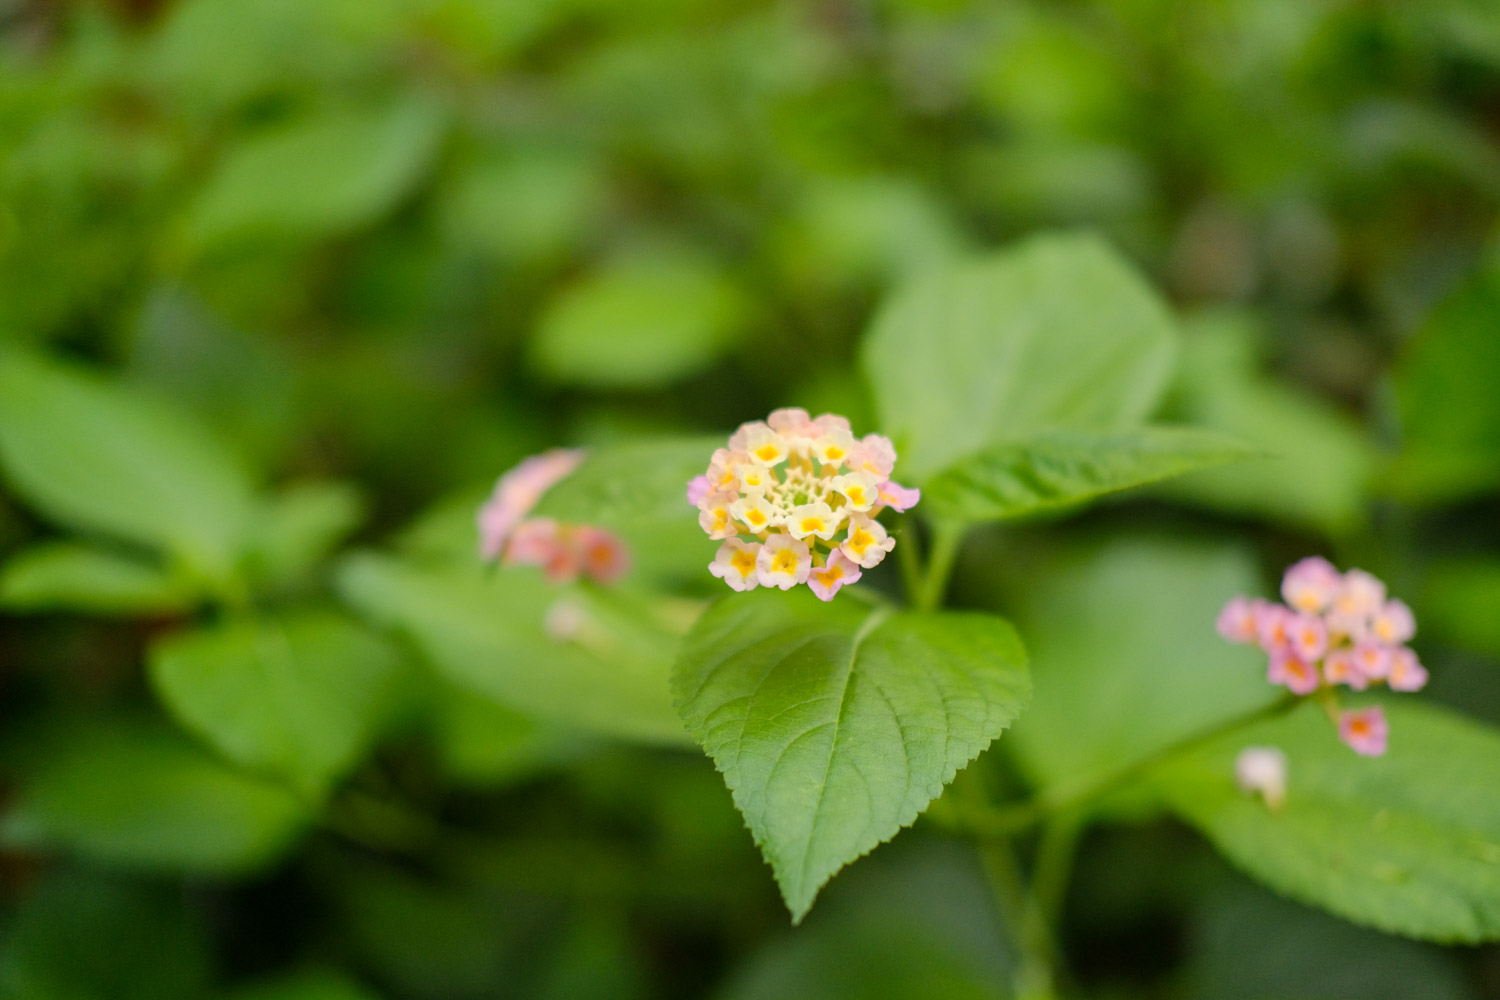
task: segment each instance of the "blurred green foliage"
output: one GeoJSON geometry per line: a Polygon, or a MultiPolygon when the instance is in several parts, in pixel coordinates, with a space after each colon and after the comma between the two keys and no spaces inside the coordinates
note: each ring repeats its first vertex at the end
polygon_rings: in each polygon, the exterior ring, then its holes
{"type": "MultiPolygon", "coordinates": [[[[1358,770],[1294,716],[1266,724],[1298,747],[1329,801],[1324,824],[1288,832],[1225,791],[1223,745],[1173,763],[1179,778],[1107,803],[1112,823],[1084,833],[1070,887],[1053,899],[1072,997],[1483,997],[1500,993],[1500,954],[1395,941],[1262,896],[1165,811],[1179,813],[1243,869],[1302,900],[1396,931],[1460,939],[1494,936],[1490,729],[1449,723],[1454,710],[1500,723],[1500,304],[1495,223],[1500,194],[1500,11],[1489,1],[1224,0],[1168,5],[1129,0],[723,2],[719,0],[0,0],[0,841],[0,995],[4,1000],[1007,996],[1017,965],[972,853],[929,821],[838,878],[795,932],[713,765],[687,742],[664,681],[673,644],[711,591],[701,533],[661,519],[724,430],[782,404],[832,410],[894,436],[919,481],[1025,427],[1094,431],[1151,420],[1217,430],[1265,453],[1095,505],[976,529],[959,555],[953,602],[1012,614],[1032,656],[1037,694],[1003,755],[984,755],[964,777],[996,790],[1062,790],[1267,698],[1253,665],[1212,636],[1212,613],[1231,592],[1269,592],[1282,565],[1315,550],[1378,572],[1415,605],[1438,708],[1399,716],[1428,771],[1358,770]],[[543,446],[616,443],[547,498],[557,517],[611,508],[638,561],[625,589],[550,591],[531,575],[482,576],[473,559],[473,510],[497,474],[543,446]],[[1404,849],[1452,861],[1442,886],[1381,868],[1369,883],[1286,873],[1335,842],[1366,858],[1370,795],[1389,798],[1404,849]],[[561,647],[545,628],[560,603],[586,627],[561,647]],[[930,349],[938,323],[971,333],[961,354],[930,349]],[[1058,249],[1098,257],[1088,268],[1047,269],[1058,249]],[[1107,334],[1143,345],[1116,360],[1098,352],[1107,334]]],[[[1007,501],[1004,454],[950,506],[971,521],[1036,509],[1007,501]]],[[[894,565],[868,579],[894,590],[894,565]]]]}

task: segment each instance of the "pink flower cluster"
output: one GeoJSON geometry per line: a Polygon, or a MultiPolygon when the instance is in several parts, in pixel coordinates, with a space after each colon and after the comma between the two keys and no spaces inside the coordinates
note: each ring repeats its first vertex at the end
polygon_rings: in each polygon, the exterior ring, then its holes
{"type": "MultiPolygon", "coordinates": [[[[1342,574],[1324,558],[1310,557],[1292,565],[1285,574],[1280,589],[1286,605],[1237,596],[1225,606],[1216,623],[1220,635],[1233,642],[1259,645],[1269,656],[1268,680],[1302,696],[1322,692],[1332,714],[1337,709],[1333,689],[1342,684],[1359,691],[1383,682],[1394,691],[1417,691],[1425,685],[1429,675],[1407,643],[1415,634],[1415,620],[1407,604],[1387,597],[1385,584],[1372,575],[1356,568],[1342,574]]],[[[1361,755],[1378,756],[1385,752],[1389,727],[1379,706],[1334,714],[1342,740],[1361,755]]]]}
{"type": "Polygon", "coordinates": [[[527,458],[500,477],[489,500],[478,510],[479,553],[483,560],[541,567],[552,582],[569,582],[582,575],[603,583],[613,583],[629,568],[629,555],[623,543],[611,531],[591,525],[564,524],[551,518],[528,516],[547,490],[572,472],[585,457],[580,449],[555,449],[527,458]]]}
{"type": "Polygon", "coordinates": [[[687,501],[698,509],[700,524],[710,538],[724,541],[708,569],[737,592],[771,585],[784,590],[805,582],[825,602],[884,559],[896,542],[875,518],[886,506],[902,512],[919,502],[920,490],[905,488],[890,479],[897,456],[891,440],[874,433],[856,440],[846,418],[829,413],[813,418],[803,408],[776,409],[765,422],[744,423],[729,439],[728,447],[714,451],[708,471],[688,482],[687,501]]]}

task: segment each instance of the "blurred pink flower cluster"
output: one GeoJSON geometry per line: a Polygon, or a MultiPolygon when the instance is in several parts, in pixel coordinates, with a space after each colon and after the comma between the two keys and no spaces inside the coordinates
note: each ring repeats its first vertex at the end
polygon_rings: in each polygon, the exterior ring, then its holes
{"type": "Polygon", "coordinates": [[[489,500],[480,509],[477,516],[480,555],[483,560],[541,567],[552,582],[568,582],[582,575],[602,583],[613,583],[629,568],[629,555],[623,543],[612,533],[596,526],[561,523],[552,518],[528,516],[547,490],[575,470],[585,456],[581,449],[555,449],[527,458],[500,477],[489,500]]]}
{"type": "MultiPolygon", "coordinates": [[[[1285,573],[1280,590],[1285,604],[1236,596],[1225,606],[1216,623],[1220,635],[1233,642],[1259,645],[1269,656],[1268,680],[1302,696],[1324,691],[1326,705],[1337,706],[1331,691],[1341,684],[1358,691],[1383,683],[1395,691],[1417,691],[1425,685],[1429,675],[1407,643],[1415,634],[1415,620],[1406,603],[1388,597],[1383,581],[1357,568],[1342,574],[1324,558],[1311,557],[1294,564],[1285,573]]],[[[1361,755],[1378,756],[1385,752],[1389,728],[1380,707],[1335,713],[1341,739],[1361,755]]]]}
{"type": "Polygon", "coordinates": [[[724,540],[709,570],[738,592],[771,585],[784,590],[805,582],[821,600],[831,600],[839,589],[860,579],[863,570],[876,566],[896,544],[876,518],[886,506],[903,512],[918,502],[921,491],[904,487],[890,479],[897,456],[891,440],[874,433],[855,439],[846,418],[828,413],[814,418],[801,408],[776,409],[765,422],[744,423],[729,439],[728,447],[714,451],[708,471],[689,482],[687,501],[699,510],[700,524],[710,538],[724,540]]]}

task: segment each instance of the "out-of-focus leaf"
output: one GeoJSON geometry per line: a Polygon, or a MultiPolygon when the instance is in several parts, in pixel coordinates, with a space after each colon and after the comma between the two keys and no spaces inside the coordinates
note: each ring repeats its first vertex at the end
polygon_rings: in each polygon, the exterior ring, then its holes
{"type": "Polygon", "coordinates": [[[240,988],[222,995],[222,1000],[380,1000],[380,996],[361,985],[346,973],[322,970],[304,972],[240,988]]]}
{"type": "Polygon", "coordinates": [[[252,529],[249,553],[249,569],[263,578],[278,582],[299,580],[312,572],[340,540],[357,527],[366,512],[363,499],[353,484],[342,482],[305,482],[287,486],[266,500],[252,529]]]}
{"type": "Polygon", "coordinates": [[[231,623],[172,634],[150,649],[150,676],[158,693],[180,721],[226,756],[244,766],[283,777],[304,793],[316,796],[360,759],[391,715],[401,682],[400,663],[394,649],[361,627],[333,615],[306,613],[297,616],[231,623]]]}
{"type": "Polygon", "coordinates": [[[120,552],[77,543],[46,543],[21,551],[0,568],[0,607],[24,611],[59,610],[125,616],[179,612],[190,608],[203,597],[196,586],[157,565],[120,552]]]}
{"type": "Polygon", "coordinates": [[[1388,932],[1444,942],[1474,942],[1500,939],[1500,796],[1500,732],[1437,708],[1394,699],[1384,707],[1391,727],[1390,747],[1384,758],[1362,758],[1343,746],[1320,707],[1308,703],[1292,715],[1237,729],[1160,767],[1151,782],[1182,817],[1202,830],[1234,864],[1288,896],[1388,932]],[[1288,757],[1287,799],[1281,811],[1271,812],[1262,800],[1239,792],[1234,777],[1236,755],[1247,746],[1278,746],[1288,757]]]}
{"type": "Polygon", "coordinates": [[[763,591],[724,598],[703,614],[686,641],[673,673],[673,691],[684,723],[717,764],[780,886],[795,923],[805,916],[821,886],[838,870],[909,825],[959,769],[996,739],[1020,712],[1030,692],[1025,653],[1010,624],[996,617],[971,613],[920,614],[874,609],[849,599],[824,605],[808,594],[763,591]]]}
{"type": "Polygon", "coordinates": [[[1395,382],[1403,426],[1403,452],[1393,473],[1394,486],[1403,496],[1416,500],[1450,500],[1500,486],[1500,373],[1500,338],[1496,332],[1496,316],[1500,314],[1500,267],[1491,266],[1438,306],[1418,333],[1405,346],[1396,370],[1395,382]]]}
{"type": "Polygon", "coordinates": [[[1268,457],[1195,473],[1161,485],[1160,492],[1173,498],[1331,534],[1347,533],[1363,521],[1367,488],[1375,468],[1374,448],[1356,423],[1331,405],[1285,384],[1258,374],[1251,329],[1243,318],[1228,313],[1199,319],[1185,339],[1181,371],[1172,393],[1172,418],[1228,434],[1266,451],[1268,457]]]}
{"type": "Polygon", "coordinates": [[[406,100],[392,105],[328,110],[246,137],[229,151],[194,202],[184,236],[191,252],[201,253],[241,241],[258,238],[316,240],[362,226],[390,210],[422,176],[436,150],[443,128],[443,117],[433,105],[417,100],[406,100]]]}
{"type": "Polygon", "coordinates": [[[1500,659],[1500,560],[1476,557],[1435,563],[1431,568],[1419,602],[1419,619],[1423,627],[1458,644],[1500,659]]]}
{"type": "Polygon", "coordinates": [[[1015,613],[1033,657],[1036,690],[1033,703],[1009,740],[1025,769],[1037,783],[1059,789],[1081,786],[1218,723],[1274,701],[1279,690],[1266,683],[1264,656],[1222,640],[1213,627],[1222,605],[1233,595],[1258,593],[1257,576],[1250,555],[1237,547],[1167,540],[1125,539],[1084,550],[1018,573],[1015,613]]]}
{"type": "Polygon", "coordinates": [[[525,147],[502,156],[490,155],[467,164],[443,191],[443,224],[455,240],[508,260],[549,260],[576,245],[602,215],[605,183],[597,160],[583,151],[525,147]]]}
{"type": "Polygon", "coordinates": [[[661,623],[661,610],[649,596],[546,585],[532,569],[504,567],[487,576],[481,568],[438,570],[423,569],[386,557],[363,553],[345,560],[339,572],[339,588],[345,599],[365,615],[411,637],[439,673],[452,682],[540,720],[647,743],[683,744],[689,739],[672,708],[666,677],[678,641],[661,623]]]}
{"type": "Polygon", "coordinates": [[[993,446],[962,460],[932,480],[923,491],[924,509],[946,520],[973,522],[1011,518],[1076,504],[1199,469],[1255,456],[1258,452],[1222,435],[1190,428],[1147,427],[1109,433],[1055,432],[1012,443],[993,446]]]}
{"type": "Polygon", "coordinates": [[[284,788],[227,767],[176,735],[152,726],[117,724],[61,730],[22,780],[19,793],[0,823],[0,840],[14,849],[66,851],[115,866],[215,875],[231,875],[259,869],[276,859],[308,820],[303,806],[284,788]]]}
{"type": "Polygon", "coordinates": [[[685,501],[688,480],[707,471],[714,449],[724,447],[725,437],[704,437],[621,443],[592,449],[576,470],[551,488],[537,505],[538,514],[573,522],[609,524],[647,520],[697,522],[697,512],[685,501]]]}
{"type": "Polygon", "coordinates": [[[922,275],[897,293],[880,312],[864,341],[862,363],[873,392],[882,432],[893,437],[912,478],[921,481],[986,446],[1056,430],[1114,430],[1140,423],[1155,407],[1175,359],[1176,326],[1154,291],[1105,242],[1082,234],[1048,234],[979,260],[922,275]]]}
{"type": "Polygon", "coordinates": [[[666,384],[701,370],[717,359],[731,342],[743,319],[744,302],[725,276],[708,262],[691,256],[645,256],[622,261],[570,288],[547,308],[536,335],[533,352],[538,369],[559,381],[597,387],[651,387],[666,384]]]}
{"type": "Polygon", "coordinates": [[[900,277],[954,260],[965,242],[941,202],[919,186],[900,178],[873,177],[869,178],[824,180],[810,187],[796,213],[779,238],[788,268],[796,275],[810,275],[816,280],[873,281],[900,277]]]}
{"type": "Polygon", "coordinates": [[[27,895],[17,911],[0,954],[0,997],[4,1000],[200,1000],[208,984],[211,960],[197,919],[184,908],[180,894],[64,869],[51,875],[27,895]]]}
{"type": "Polygon", "coordinates": [[[100,532],[166,551],[209,578],[221,582],[230,576],[242,549],[254,499],[249,477],[230,452],[188,416],[143,393],[16,352],[0,352],[0,463],[13,489],[48,516],[77,529],[100,532]]]}

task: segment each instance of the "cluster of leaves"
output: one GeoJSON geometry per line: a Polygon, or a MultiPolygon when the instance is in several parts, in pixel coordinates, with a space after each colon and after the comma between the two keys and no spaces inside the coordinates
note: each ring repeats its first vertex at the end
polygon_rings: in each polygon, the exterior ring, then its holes
{"type": "MultiPolygon", "coordinates": [[[[1488,250],[1500,156],[1480,124],[1500,97],[1500,21],[1462,0],[1408,9],[1249,0],[1170,15],[1147,3],[814,5],[413,0],[183,0],[161,5],[21,10],[0,58],[0,414],[0,682],[6,689],[0,997],[230,996],[259,1000],[540,996],[997,996],[1050,990],[1059,950],[1094,957],[1160,908],[1198,935],[1173,979],[1184,993],[1266,995],[1291,988],[1236,965],[1267,954],[1324,958],[1327,995],[1359,995],[1362,968],[1398,995],[1473,997],[1469,965],[1259,897],[1165,816],[1195,828],[1233,867],[1286,896],[1391,935],[1468,944],[1500,939],[1500,619],[1498,263],[1488,250]],[[728,427],[786,404],[838,410],[892,437],[924,501],[900,527],[903,558],[829,606],[772,592],[721,597],[683,490],[728,427]],[[1393,705],[1390,757],[1356,759],[1308,709],[1280,715],[1252,657],[1213,636],[1217,607],[1313,548],[1368,565],[1415,599],[1439,706],[1393,705]],[[528,570],[480,570],[472,515],[494,474],[543,445],[578,442],[592,453],[539,512],[616,529],[636,554],[624,587],[548,586],[528,570]],[[1292,761],[1288,806],[1275,815],[1232,785],[1237,751],[1269,743],[1292,761]],[[924,814],[928,821],[837,881],[806,924],[789,934],[756,858],[757,844],[796,922],[835,873],[924,814]],[[1066,906],[1069,864],[1083,837],[1076,879],[1090,912],[1066,906]],[[946,834],[981,841],[984,867],[946,834]]],[[[1086,959],[1078,994],[1154,995],[1086,959]]]]}

